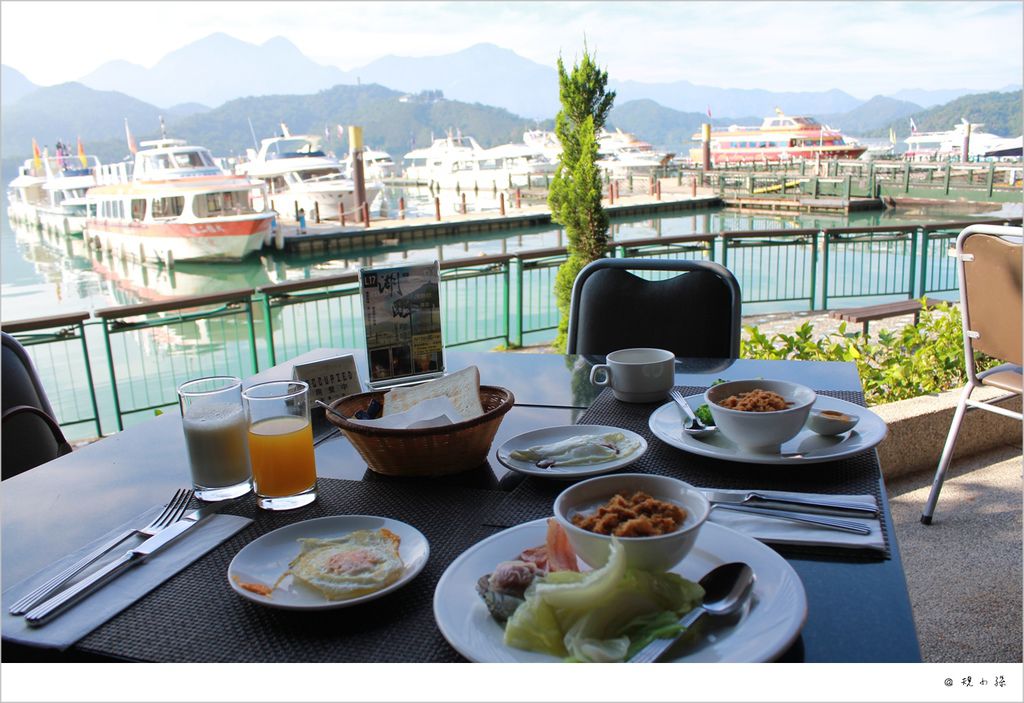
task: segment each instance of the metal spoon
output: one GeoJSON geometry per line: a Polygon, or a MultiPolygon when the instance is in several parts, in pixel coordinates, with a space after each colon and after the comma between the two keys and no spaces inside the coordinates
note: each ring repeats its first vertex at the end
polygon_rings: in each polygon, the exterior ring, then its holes
{"type": "Polygon", "coordinates": [[[327,411],[339,418],[346,420],[349,419],[337,411],[327,404],[319,400],[314,400],[315,404],[323,408],[327,411]]]}
{"type": "Polygon", "coordinates": [[[694,413],[681,393],[674,389],[670,391],[670,395],[685,413],[688,418],[684,423],[683,427],[683,431],[687,434],[694,437],[702,437],[713,433],[717,431],[717,426],[713,425],[705,425],[694,413]]]}
{"type": "Polygon", "coordinates": [[[653,663],[684,635],[690,626],[705,614],[720,616],[732,614],[740,610],[750,597],[756,579],[751,566],[741,562],[733,562],[718,566],[705,575],[699,582],[705,591],[703,602],[680,619],[679,623],[684,629],[680,634],[672,638],[659,639],[646,646],[630,659],[630,663],[653,663]]]}

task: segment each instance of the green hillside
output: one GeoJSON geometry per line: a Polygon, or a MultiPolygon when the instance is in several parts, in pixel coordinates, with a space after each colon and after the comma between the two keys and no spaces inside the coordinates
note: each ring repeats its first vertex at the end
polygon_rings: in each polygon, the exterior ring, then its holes
{"type": "Polygon", "coordinates": [[[0,146],[5,158],[14,156],[31,157],[31,139],[36,139],[41,148],[48,146],[52,154],[56,141],[64,140],[74,144],[78,137],[82,138],[88,151],[93,154],[95,141],[118,139],[124,144],[124,119],[128,120],[134,135],[147,126],[158,131],[158,117],[161,112],[158,108],[115,91],[97,91],[78,83],[66,83],[35,90],[12,105],[3,107],[0,119],[2,126],[0,146]]]}
{"type": "Polygon", "coordinates": [[[865,103],[845,113],[824,114],[814,116],[820,121],[853,136],[859,136],[884,127],[885,132],[884,136],[888,136],[888,126],[892,123],[913,114],[921,112],[923,108],[915,103],[898,100],[882,96],[875,96],[865,103]]]}
{"type": "Polygon", "coordinates": [[[523,131],[533,126],[535,122],[515,116],[503,109],[446,100],[435,95],[423,94],[402,101],[403,94],[377,85],[339,85],[312,95],[281,95],[244,98],[231,101],[213,110],[168,122],[168,131],[175,136],[206,146],[218,155],[241,154],[254,143],[249,126],[250,119],[258,140],[280,133],[280,124],[284,122],[292,134],[328,134],[324,145],[335,150],[347,150],[347,139],[338,139],[336,125],[362,125],[366,145],[384,149],[397,158],[413,148],[428,146],[431,135],[442,136],[448,128],[473,136],[485,147],[522,139],[523,131]]]}
{"type": "MultiPolygon", "coordinates": [[[[660,150],[684,154],[696,144],[690,137],[699,132],[702,123],[709,121],[705,113],[697,112],[683,112],[663,106],[652,100],[643,99],[630,101],[614,106],[610,113],[608,120],[609,129],[617,128],[631,133],[648,142],[660,150]]],[[[714,128],[723,128],[733,124],[761,124],[761,118],[751,116],[744,118],[715,118],[710,121],[714,128]]]]}
{"type": "MultiPolygon", "coordinates": [[[[911,115],[919,131],[942,131],[952,129],[962,118],[974,123],[983,123],[983,131],[1005,137],[1013,137],[1021,135],[1024,118],[1024,104],[1022,104],[1022,90],[1011,92],[995,92],[967,95],[956,99],[946,104],[915,113],[911,115]]],[[[891,122],[888,126],[871,131],[864,136],[888,137],[890,127],[894,130],[898,139],[902,139],[910,135],[910,125],[908,117],[891,122]]]]}

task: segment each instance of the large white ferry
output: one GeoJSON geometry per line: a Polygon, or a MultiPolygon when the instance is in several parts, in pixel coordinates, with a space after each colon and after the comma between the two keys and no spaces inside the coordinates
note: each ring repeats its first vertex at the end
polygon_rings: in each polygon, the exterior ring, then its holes
{"type": "MultiPolygon", "coordinates": [[[[848,143],[840,131],[819,123],[811,117],[785,115],[778,109],[776,116],[765,117],[760,127],[732,125],[725,130],[712,131],[710,135],[711,160],[715,164],[746,162],[771,162],[802,159],[856,159],[868,150],[866,146],[848,143]]],[[[699,162],[702,157],[700,148],[690,149],[691,161],[699,162]]],[[[696,140],[702,139],[699,133],[691,137],[696,140]]]]}
{"type": "MultiPolygon", "coordinates": [[[[305,135],[288,135],[262,139],[259,151],[249,150],[250,160],[237,166],[235,170],[265,183],[266,197],[282,218],[294,219],[300,209],[304,210],[306,219],[311,222],[316,212],[324,219],[339,217],[341,206],[351,217],[355,212],[356,206],[353,181],[346,176],[345,165],[319,148],[319,137],[305,135]]],[[[366,201],[371,204],[380,190],[380,186],[366,180],[366,201]]],[[[263,194],[254,192],[254,203],[258,206],[263,205],[263,194]]]]}
{"type": "Polygon", "coordinates": [[[254,205],[253,191],[263,187],[259,181],[227,174],[218,166],[207,148],[187,145],[183,140],[162,139],[141,142],[131,175],[125,162],[100,166],[97,175],[98,185],[89,189],[85,197],[89,211],[85,235],[99,240],[102,246],[140,259],[209,261],[241,259],[260,248],[269,233],[274,214],[261,204],[254,205]]]}
{"type": "Polygon", "coordinates": [[[95,173],[100,165],[97,157],[83,154],[79,156],[64,154],[57,156],[45,156],[38,159],[27,159],[19,169],[19,175],[9,183],[7,215],[10,220],[70,236],[81,236],[87,217],[85,196],[87,189],[96,184],[95,173]]]}

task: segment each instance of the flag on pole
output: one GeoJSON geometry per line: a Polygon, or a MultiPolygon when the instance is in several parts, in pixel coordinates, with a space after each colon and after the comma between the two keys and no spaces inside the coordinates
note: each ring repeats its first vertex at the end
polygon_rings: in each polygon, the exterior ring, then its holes
{"type": "Polygon", "coordinates": [[[909,117],[911,131],[912,133],[916,133],[917,131],[917,127],[912,117],[910,119],[909,117]]]}
{"type": "Polygon", "coordinates": [[[77,139],[77,154],[83,168],[88,166],[87,158],[80,135],[77,139]]]}
{"type": "Polygon", "coordinates": [[[345,136],[345,131],[343,126],[337,123],[336,128],[339,140],[344,140],[345,136]]]}
{"type": "Polygon", "coordinates": [[[41,171],[42,167],[41,160],[40,151],[39,147],[35,138],[32,139],[33,155],[33,165],[35,170],[41,171]]]}
{"type": "Polygon", "coordinates": [[[709,105],[708,104],[707,111],[707,116],[710,120],[712,117],[712,113],[709,105]]]}
{"type": "Polygon", "coordinates": [[[126,137],[129,150],[132,155],[137,154],[137,146],[133,137],[130,131],[128,123],[126,117],[124,121],[125,123],[126,137]]]}

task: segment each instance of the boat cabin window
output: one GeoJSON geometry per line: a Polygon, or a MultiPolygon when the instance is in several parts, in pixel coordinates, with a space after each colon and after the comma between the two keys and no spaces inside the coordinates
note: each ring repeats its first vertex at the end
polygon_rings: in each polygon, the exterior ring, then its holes
{"type": "Polygon", "coordinates": [[[288,188],[288,184],[283,176],[274,176],[274,177],[266,181],[270,189],[271,194],[286,192],[288,188]]]}
{"type": "Polygon", "coordinates": [[[184,196],[173,196],[169,197],[153,198],[151,211],[153,219],[165,219],[177,217],[182,214],[184,210],[184,196]]]}
{"type": "Polygon", "coordinates": [[[208,193],[197,195],[193,200],[193,213],[200,218],[238,215],[243,214],[251,214],[255,212],[249,200],[249,195],[247,191],[227,191],[225,192],[208,193]]]}
{"type": "Polygon", "coordinates": [[[314,181],[339,176],[341,173],[339,169],[335,168],[324,168],[320,169],[314,169],[298,171],[297,174],[302,181],[314,181]]]}
{"type": "Polygon", "coordinates": [[[141,198],[131,199],[131,216],[133,221],[141,221],[145,218],[146,210],[146,200],[141,198]]]}
{"type": "Polygon", "coordinates": [[[180,168],[211,166],[215,166],[210,156],[203,151],[195,150],[197,151],[176,152],[171,155],[174,162],[175,167],[180,168]]]}

